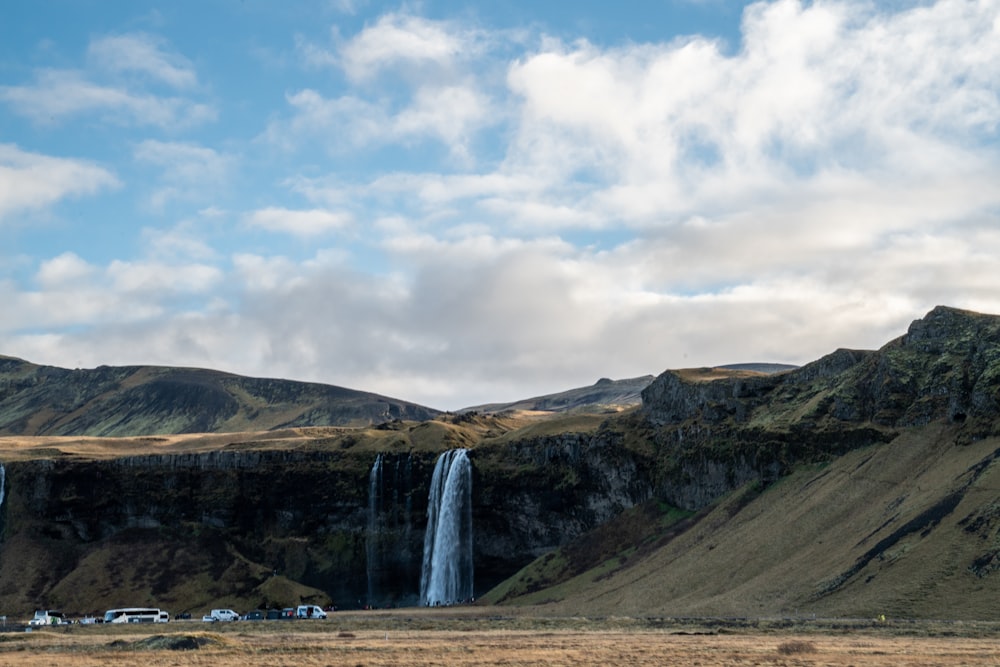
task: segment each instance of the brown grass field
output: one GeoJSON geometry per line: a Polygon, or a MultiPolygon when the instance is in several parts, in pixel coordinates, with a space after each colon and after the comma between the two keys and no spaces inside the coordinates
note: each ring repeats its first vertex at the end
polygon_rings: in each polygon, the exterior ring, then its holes
{"type": "Polygon", "coordinates": [[[940,665],[1000,665],[1000,625],[939,623],[806,622],[788,628],[788,623],[738,623],[636,619],[554,619],[529,616],[501,617],[488,615],[494,608],[447,616],[426,610],[339,614],[326,621],[252,622],[206,625],[196,621],[124,627],[76,626],[0,634],[0,665],[101,667],[111,664],[133,664],[148,667],[275,665],[330,666],[448,665],[453,667],[496,665],[570,666],[589,665],[805,666],[846,667],[940,665]]]}

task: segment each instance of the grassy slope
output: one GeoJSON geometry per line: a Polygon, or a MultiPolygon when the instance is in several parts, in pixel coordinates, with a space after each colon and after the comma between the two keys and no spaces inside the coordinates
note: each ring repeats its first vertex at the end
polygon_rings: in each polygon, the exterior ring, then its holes
{"type": "MultiPolygon", "coordinates": [[[[990,464],[1000,440],[992,437],[966,446],[955,445],[949,428],[938,426],[907,432],[889,444],[851,452],[829,464],[800,469],[747,503],[746,491],[734,493],[700,516],[693,526],[648,555],[630,558],[623,569],[619,555],[608,558],[577,580],[515,600],[529,605],[547,601],[542,610],[555,614],[595,614],[765,616],[770,615],[873,616],[880,613],[931,618],[1000,619],[996,601],[1000,588],[1000,573],[993,571],[990,556],[1000,545],[996,531],[1000,468],[990,464]],[[981,577],[969,569],[978,561],[981,565],[981,577]]],[[[506,582],[503,591],[515,590],[524,583],[506,582]]],[[[541,562],[528,571],[540,572],[541,562]]]]}

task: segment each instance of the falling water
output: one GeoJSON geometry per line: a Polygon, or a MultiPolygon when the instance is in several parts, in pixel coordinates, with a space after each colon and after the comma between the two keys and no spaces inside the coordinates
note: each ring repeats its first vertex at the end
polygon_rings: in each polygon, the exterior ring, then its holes
{"type": "Polygon", "coordinates": [[[376,574],[379,568],[378,556],[379,552],[378,536],[379,532],[379,513],[381,496],[383,459],[382,454],[378,454],[371,469],[369,477],[369,485],[366,548],[368,594],[369,605],[374,602],[376,594],[376,574]]]}
{"type": "Polygon", "coordinates": [[[471,465],[465,449],[447,451],[439,457],[433,472],[428,500],[428,520],[424,543],[423,565],[421,576],[420,601],[422,605],[448,604],[472,598],[473,592],[472,523],[471,508],[471,465]]]}
{"type": "Polygon", "coordinates": [[[5,497],[5,467],[0,463],[0,506],[2,506],[3,501],[5,497]]]}

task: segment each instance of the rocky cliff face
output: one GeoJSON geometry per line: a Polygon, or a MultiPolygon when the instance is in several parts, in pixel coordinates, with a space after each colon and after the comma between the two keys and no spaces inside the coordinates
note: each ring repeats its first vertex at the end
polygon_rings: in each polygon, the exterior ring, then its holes
{"type": "Polygon", "coordinates": [[[989,433],[1000,410],[1000,318],[939,306],[921,320],[914,321],[906,334],[876,351],[839,350],[801,368],[775,375],[698,383],[687,381],[675,371],[662,374],[643,393],[643,413],[654,425],[663,426],[689,423],[720,424],[774,425],[785,428],[846,425],[865,421],[881,427],[894,428],[921,425],[940,418],[960,422],[970,418],[989,433]]]}
{"type": "MultiPolygon", "coordinates": [[[[420,578],[429,483],[437,451],[414,451],[404,432],[394,451],[382,452],[382,476],[374,490],[369,476],[376,453],[352,450],[349,441],[292,451],[244,450],[122,456],[108,460],[75,460],[71,457],[8,463],[8,498],[2,507],[4,542],[22,547],[0,545],[0,602],[17,608],[4,598],[5,591],[31,591],[35,599],[82,612],[124,604],[120,591],[138,588],[129,598],[144,597],[177,611],[189,607],[184,591],[191,566],[140,550],[130,557],[139,569],[159,572],[157,584],[125,578],[83,602],[67,597],[66,589],[79,588],[80,573],[112,545],[143,543],[160,553],[173,552],[177,543],[196,545],[205,554],[203,568],[219,568],[214,577],[221,580],[230,564],[243,562],[240,587],[215,588],[215,598],[237,596],[241,606],[297,603],[301,600],[269,597],[264,586],[277,575],[329,596],[318,600],[346,607],[416,604],[420,578]],[[12,566],[26,543],[47,554],[45,566],[29,576],[12,566]]],[[[614,442],[579,434],[484,446],[472,450],[475,590],[481,594],[544,552],[649,497],[650,487],[638,463],[614,442]]]]}
{"type": "Polygon", "coordinates": [[[908,333],[876,351],[839,350],[801,368],[774,375],[695,382],[675,370],[660,375],[643,393],[643,404],[638,421],[648,424],[648,437],[657,444],[658,495],[682,507],[696,510],[727,491],[754,479],[769,482],[798,462],[828,458],[855,448],[890,440],[901,430],[945,419],[961,426],[958,437],[970,441],[1000,432],[1000,318],[939,306],[909,327],[908,333]]]}

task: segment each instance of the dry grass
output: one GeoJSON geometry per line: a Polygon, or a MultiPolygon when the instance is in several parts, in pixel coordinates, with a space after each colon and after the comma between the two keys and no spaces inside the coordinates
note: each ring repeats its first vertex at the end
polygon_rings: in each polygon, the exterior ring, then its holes
{"type": "Polygon", "coordinates": [[[302,427],[263,431],[175,434],[122,437],[0,435],[0,462],[56,458],[69,455],[89,460],[104,460],[124,456],[159,454],[201,453],[229,449],[275,450],[323,447],[350,448],[356,451],[390,451],[400,445],[405,450],[436,451],[452,446],[474,446],[485,438],[494,438],[524,427],[555,433],[595,429],[604,417],[581,415],[566,416],[556,413],[530,413],[520,412],[515,414],[480,416],[464,418],[448,415],[424,422],[401,422],[388,429],[375,427],[302,427]]]}
{"type": "Polygon", "coordinates": [[[679,369],[672,371],[683,379],[689,382],[708,382],[721,379],[761,377],[769,374],[750,370],[717,368],[711,367],[700,367],[696,368],[679,369]]]}
{"type": "Polygon", "coordinates": [[[310,667],[333,665],[448,665],[453,667],[506,666],[653,665],[676,664],[716,667],[724,665],[782,665],[844,667],[886,667],[898,665],[996,665],[1000,658],[996,637],[904,637],[876,634],[776,634],[761,632],[722,634],[693,632],[681,628],[623,629],[614,621],[586,624],[571,619],[561,622],[512,623],[487,619],[443,621],[372,616],[369,620],[347,619],[348,632],[338,618],[329,621],[241,623],[216,627],[218,632],[201,632],[197,623],[172,623],[168,634],[160,628],[85,628],[0,635],[0,664],[38,667],[56,664],[78,667],[105,667],[109,664],[141,664],[145,667],[181,667],[189,665],[242,666],[248,664],[292,664],[310,667]]]}
{"type": "Polygon", "coordinates": [[[800,640],[797,639],[784,642],[778,645],[777,652],[783,655],[790,655],[808,653],[815,653],[817,650],[815,645],[812,641],[800,640]]]}

